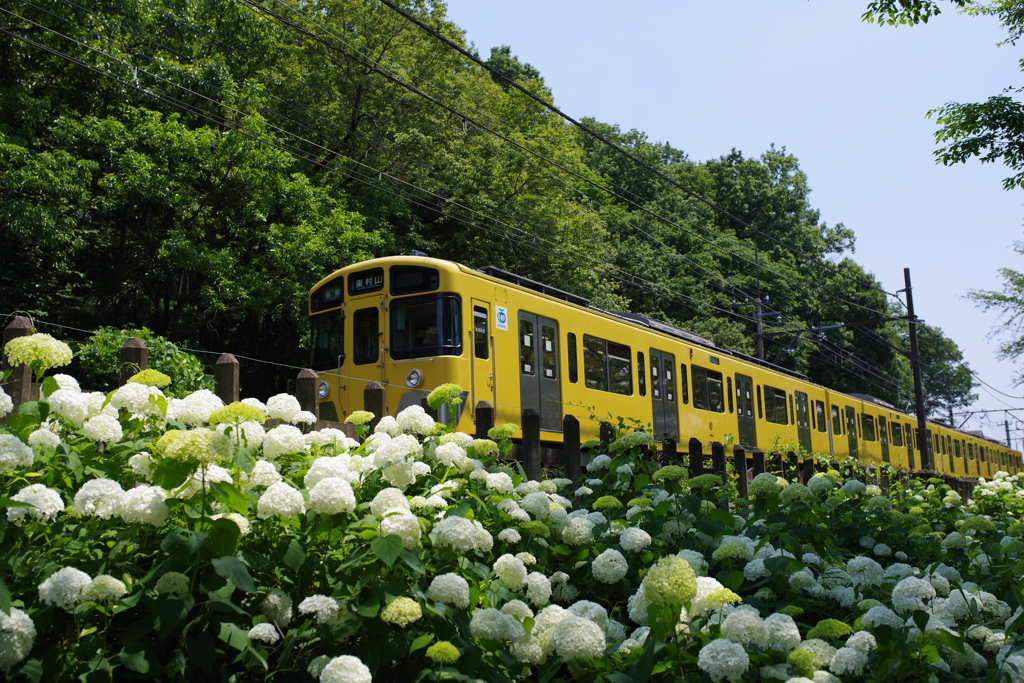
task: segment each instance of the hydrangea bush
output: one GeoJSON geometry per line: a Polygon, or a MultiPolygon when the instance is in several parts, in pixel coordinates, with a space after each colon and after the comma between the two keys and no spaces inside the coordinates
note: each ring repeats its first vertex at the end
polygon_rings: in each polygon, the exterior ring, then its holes
{"type": "MultiPolygon", "coordinates": [[[[862,681],[1024,679],[1019,582],[1024,572],[1024,483],[1002,472],[964,501],[939,479],[894,485],[891,494],[831,471],[803,485],[766,473],[755,478],[745,499],[712,474],[689,480],[683,467],[659,466],[638,456],[651,439],[645,434],[623,435],[609,453],[592,456],[583,480],[528,481],[500,456],[511,427],[483,441],[436,424],[418,407],[384,420],[360,443],[335,430],[308,431],[308,418],[289,395],[225,406],[207,390],[172,399],[153,383],[133,382],[107,394],[83,393],[69,376],[45,383],[42,400],[24,404],[0,426],[0,671],[6,680],[259,680],[349,682],[445,680],[524,681],[862,681]]],[[[0,392],[0,415],[12,411],[0,392]]]]}

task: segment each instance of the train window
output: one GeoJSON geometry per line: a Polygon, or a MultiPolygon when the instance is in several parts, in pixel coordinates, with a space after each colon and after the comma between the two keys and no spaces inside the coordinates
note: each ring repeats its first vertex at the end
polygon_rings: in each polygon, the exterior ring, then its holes
{"type": "Polygon", "coordinates": [[[761,386],[757,385],[756,393],[758,414],[758,419],[764,419],[762,407],[762,399],[761,386]]]}
{"type": "Polygon", "coordinates": [[[823,401],[815,401],[815,413],[817,426],[817,430],[822,433],[827,432],[827,426],[825,416],[825,407],[823,401]]]}
{"type": "Polygon", "coordinates": [[[681,363],[680,369],[682,400],[684,404],[689,404],[689,380],[686,365],[681,363]]]}
{"type": "Polygon", "coordinates": [[[392,266],[390,270],[391,288],[391,295],[398,295],[432,291],[438,289],[439,283],[439,275],[436,269],[417,266],[392,266]]]}
{"type": "Polygon", "coordinates": [[[862,418],[863,438],[867,441],[875,441],[877,440],[875,428],[875,417],[867,414],[862,414],[862,418]]]}
{"type": "Polygon", "coordinates": [[[734,403],[732,387],[732,378],[727,376],[726,380],[727,388],[726,392],[728,404],[728,409],[730,414],[734,412],[734,403]]]}
{"type": "Polygon", "coordinates": [[[342,366],[345,360],[344,347],[344,325],[345,319],[340,311],[316,315],[310,317],[313,347],[311,369],[320,371],[336,368],[342,366]]]}
{"type": "Polygon", "coordinates": [[[536,374],[535,331],[533,322],[528,320],[520,320],[519,328],[520,344],[520,369],[522,374],[532,376],[536,374]]]}
{"type": "Polygon", "coordinates": [[[666,354],[664,361],[664,379],[665,399],[669,402],[675,402],[675,385],[673,373],[674,358],[666,354]]]}
{"type": "Polygon", "coordinates": [[[481,359],[489,359],[488,313],[486,309],[481,307],[474,307],[474,349],[475,357],[481,359]]]}
{"type": "Polygon", "coordinates": [[[893,446],[898,447],[904,447],[903,434],[903,429],[901,424],[896,422],[890,422],[891,430],[891,441],[893,446]]]}
{"type": "Polygon", "coordinates": [[[974,447],[973,443],[969,442],[968,441],[967,446],[968,460],[975,460],[974,451],[974,447]]]}
{"type": "Polygon", "coordinates": [[[789,395],[789,406],[790,424],[797,424],[796,415],[794,405],[794,399],[793,395],[789,395]]]}
{"type": "Polygon", "coordinates": [[[380,310],[377,306],[356,310],[353,316],[353,362],[357,365],[375,363],[379,362],[379,316],[380,310]]]}
{"type": "MultiPolygon", "coordinates": [[[[640,396],[646,396],[646,378],[645,357],[643,351],[637,351],[637,364],[638,388],[640,396]]],[[[652,360],[651,375],[652,390],[656,393],[652,394],[657,398],[657,379],[658,365],[656,359],[652,360]]]]}
{"type": "Polygon", "coordinates": [[[788,424],[786,392],[782,390],[765,385],[764,390],[764,398],[766,415],[765,419],[769,422],[777,424],[788,424]]]}
{"type": "Polygon", "coordinates": [[[556,331],[552,326],[541,325],[541,356],[543,376],[548,379],[557,379],[557,368],[555,347],[556,339],[556,331]]]}
{"type": "Polygon", "coordinates": [[[588,388],[626,395],[632,395],[632,366],[630,350],[627,346],[584,334],[583,341],[585,379],[588,388]]]}
{"type": "Polygon", "coordinates": [[[961,443],[959,439],[953,439],[953,445],[955,457],[959,458],[962,457],[961,447],[961,443]]]}
{"type": "Polygon", "coordinates": [[[567,333],[567,351],[569,378],[570,383],[578,383],[577,345],[577,339],[575,333],[567,333]]]}
{"type": "Polygon", "coordinates": [[[831,418],[833,434],[838,436],[843,434],[842,425],[839,409],[837,406],[831,406],[831,418]]]}
{"type": "Polygon", "coordinates": [[[402,359],[438,356],[458,356],[462,354],[461,318],[461,300],[456,294],[439,294],[422,297],[412,297],[393,300],[390,305],[390,321],[391,329],[389,353],[393,359],[402,359]]]}
{"type": "Polygon", "coordinates": [[[723,390],[722,373],[695,365],[691,369],[693,377],[694,408],[715,412],[724,413],[723,390]]]}

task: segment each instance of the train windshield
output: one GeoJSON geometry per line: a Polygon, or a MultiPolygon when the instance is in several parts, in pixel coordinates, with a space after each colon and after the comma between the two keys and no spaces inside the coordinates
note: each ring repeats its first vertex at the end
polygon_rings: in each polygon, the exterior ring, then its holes
{"type": "Polygon", "coordinates": [[[439,294],[423,297],[411,297],[393,300],[390,304],[390,356],[394,359],[404,359],[446,355],[461,355],[461,309],[460,298],[453,294],[439,294]]]}
{"type": "Polygon", "coordinates": [[[343,326],[344,320],[340,311],[335,311],[327,313],[311,316],[310,320],[312,331],[312,354],[311,369],[318,371],[328,370],[340,367],[344,362],[343,326]]]}

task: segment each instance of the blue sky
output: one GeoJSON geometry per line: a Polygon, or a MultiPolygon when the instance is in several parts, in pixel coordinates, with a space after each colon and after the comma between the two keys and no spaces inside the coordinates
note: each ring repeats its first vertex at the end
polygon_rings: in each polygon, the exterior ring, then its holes
{"type": "MultiPolygon", "coordinates": [[[[449,15],[486,58],[492,46],[508,44],[519,58],[539,69],[563,111],[576,118],[588,116],[645,132],[652,141],[667,141],[697,161],[718,157],[735,148],[755,158],[773,143],[797,156],[813,190],[809,201],[829,224],[843,222],[857,233],[855,259],[876,275],[890,293],[903,288],[903,267],[911,268],[917,315],[955,339],[982,380],[1012,397],[1024,397],[1024,387],[1013,387],[1012,379],[1022,368],[996,360],[996,344],[987,338],[999,316],[981,311],[962,298],[967,289],[999,289],[998,267],[1024,268],[1011,243],[1023,239],[1024,191],[1002,191],[1001,178],[1012,174],[1003,166],[975,162],[949,167],[934,164],[934,125],[925,112],[950,101],[980,101],[1010,85],[1024,85],[1020,47],[995,45],[1004,35],[993,18],[961,16],[950,10],[918,27],[881,27],[860,21],[868,0],[720,0],[711,4],[684,0],[514,0],[448,0],[449,15]]],[[[981,386],[975,410],[1024,406],[1024,398],[1010,398],[981,386]]],[[[977,416],[964,426],[1004,439],[1002,412],[985,421],[977,416]]]]}

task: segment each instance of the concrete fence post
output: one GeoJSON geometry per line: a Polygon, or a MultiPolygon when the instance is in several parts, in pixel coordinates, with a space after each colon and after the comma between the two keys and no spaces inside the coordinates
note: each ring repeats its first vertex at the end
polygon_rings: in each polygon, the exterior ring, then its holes
{"type": "Polygon", "coordinates": [[[301,409],[313,413],[319,421],[319,395],[317,389],[319,378],[316,372],[309,368],[299,371],[296,381],[296,398],[298,399],[301,409]]]}
{"type": "Polygon", "coordinates": [[[704,466],[703,443],[698,438],[691,438],[688,443],[688,466],[690,478],[694,478],[704,473],[704,466]]]}
{"type": "Polygon", "coordinates": [[[119,386],[123,386],[134,375],[148,368],[148,349],[145,343],[139,338],[131,337],[124,342],[119,353],[119,386]]]}
{"type": "MultiPolygon", "coordinates": [[[[10,378],[3,386],[4,391],[12,398],[15,413],[21,403],[32,400],[32,381],[33,377],[30,367],[26,364],[12,366],[7,360],[6,354],[0,348],[0,368],[12,371],[10,378]]],[[[23,316],[16,316],[3,330],[3,347],[14,338],[31,335],[34,331],[30,319],[23,316]]]]}
{"type": "Polygon", "coordinates": [[[495,426],[495,412],[493,407],[489,402],[483,401],[479,401],[476,405],[476,438],[481,439],[488,439],[488,431],[495,426]]]}
{"type": "Polygon", "coordinates": [[[238,401],[240,389],[239,376],[239,361],[230,353],[224,353],[219,356],[214,366],[215,393],[226,405],[238,401]]]}
{"type": "Polygon", "coordinates": [[[526,408],[522,414],[522,429],[523,435],[521,447],[523,456],[524,469],[528,479],[534,481],[541,480],[540,449],[540,414],[532,408],[526,408]]]}
{"type": "Polygon", "coordinates": [[[575,416],[567,414],[563,419],[563,460],[564,476],[577,484],[582,480],[582,468],[580,446],[580,423],[575,416]]]}
{"type": "Polygon", "coordinates": [[[386,408],[386,387],[378,381],[369,381],[364,389],[363,406],[364,410],[373,414],[373,419],[366,425],[370,428],[368,434],[372,434],[377,425],[385,414],[386,408]]]}

